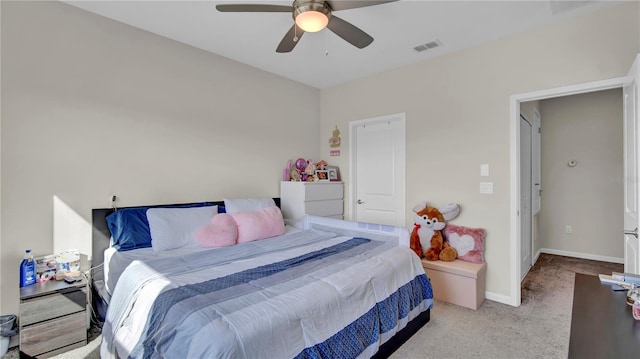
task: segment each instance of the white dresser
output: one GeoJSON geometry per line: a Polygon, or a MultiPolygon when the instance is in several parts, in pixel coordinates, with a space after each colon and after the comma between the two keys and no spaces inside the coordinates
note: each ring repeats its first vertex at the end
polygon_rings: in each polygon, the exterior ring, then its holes
{"type": "Polygon", "coordinates": [[[343,219],[343,182],[282,182],[281,184],[280,200],[281,198],[281,207],[284,218],[291,219],[296,219],[306,214],[332,218],[343,219]]]}

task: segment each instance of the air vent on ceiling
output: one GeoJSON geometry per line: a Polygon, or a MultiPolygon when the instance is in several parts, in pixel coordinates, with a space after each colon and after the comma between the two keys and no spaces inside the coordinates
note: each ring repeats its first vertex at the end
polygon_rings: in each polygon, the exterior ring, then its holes
{"type": "Polygon", "coordinates": [[[554,15],[565,12],[573,10],[577,8],[582,7],[586,5],[590,5],[595,2],[591,0],[576,0],[572,1],[556,0],[550,0],[550,4],[551,10],[554,15]]]}
{"type": "Polygon", "coordinates": [[[414,48],[415,51],[420,52],[442,46],[442,44],[439,40],[435,40],[424,44],[419,45],[415,47],[414,48]]]}

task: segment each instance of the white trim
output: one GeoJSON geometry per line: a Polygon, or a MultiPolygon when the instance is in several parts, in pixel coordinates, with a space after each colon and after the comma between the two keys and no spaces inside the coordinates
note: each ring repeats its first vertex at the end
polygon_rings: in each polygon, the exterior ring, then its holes
{"type": "Polygon", "coordinates": [[[407,156],[406,129],[406,113],[402,112],[378,117],[351,121],[349,123],[349,168],[350,170],[348,196],[349,204],[349,216],[350,220],[356,220],[356,204],[354,199],[357,191],[356,185],[357,181],[357,174],[355,170],[356,166],[356,127],[364,124],[388,121],[398,121],[401,123],[402,139],[403,139],[402,148],[404,152],[404,163],[402,163],[403,171],[402,178],[397,179],[402,182],[402,187],[400,195],[402,199],[403,204],[401,212],[403,226],[406,222],[406,194],[407,188],[406,177],[407,166],[406,162],[407,156]]]}
{"type": "Polygon", "coordinates": [[[510,294],[503,303],[518,307],[521,303],[520,255],[521,247],[519,207],[520,207],[520,188],[519,184],[520,176],[519,146],[520,128],[520,103],[525,102],[605,90],[622,87],[627,77],[618,77],[612,79],[590,82],[568,86],[525,93],[510,96],[510,246],[511,250],[510,257],[510,294]]]}
{"type": "Polygon", "coordinates": [[[618,257],[614,257],[598,255],[593,254],[576,252],[570,251],[559,250],[546,248],[541,248],[540,253],[550,254],[576,258],[592,260],[614,263],[624,264],[624,258],[618,257]]]}
{"type": "Polygon", "coordinates": [[[492,292],[485,292],[485,299],[490,300],[501,303],[505,303],[508,304],[510,300],[510,297],[492,292]]]}

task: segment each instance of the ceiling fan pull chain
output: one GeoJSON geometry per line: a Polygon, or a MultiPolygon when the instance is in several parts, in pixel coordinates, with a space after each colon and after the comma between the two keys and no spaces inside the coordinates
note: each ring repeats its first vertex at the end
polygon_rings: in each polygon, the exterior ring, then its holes
{"type": "Polygon", "coordinates": [[[294,23],[294,34],[293,41],[296,42],[300,39],[298,37],[297,34],[297,27],[294,23]]]}
{"type": "Polygon", "coordinates": [[[324,31],[325,35],[325,56],[328,56],[329,55],[328,46],[328,32],[326,31],[324,31]]]}

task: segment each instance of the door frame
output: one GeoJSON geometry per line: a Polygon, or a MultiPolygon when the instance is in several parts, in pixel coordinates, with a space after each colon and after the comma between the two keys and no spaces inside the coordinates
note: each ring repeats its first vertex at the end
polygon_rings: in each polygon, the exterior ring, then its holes
{"type": "Polygon", "coordinates": [[[403,137],[402,150],[404,151],[405,163],[403,164],[404,170],[402,174],[403,178],[397,179],[398,183],[402,185],[400,189],[403,207],[399,212],[401,215],[402,223],[406,223],[406,186],[406,174],[407,168],[406,164],[407,156],[406,125],[406,112],[377,117],[352,121],[349,122],[349,164],[350,174],[348,196],[349,219],[353,220],[357,220],[356,215],[356,204],[354,199],[357,193],[357,178],[356,163],[357,133],[356,128],[364,124],[382,122],[392,120],[399,120],[403,133],[403,137]]]}
{"type": "Polygon", "coordinates": [[[520,182],[520,103],[572,95],[601,91],[618,88],[622,88],[627,76],[608,79],[531,92],[518,94],[510,96],[510,222],[510,274],[510,289],[509,304],[518,307],[521,303],[521,282],[520,275],[521,269],[520,256],[521,244],[520,197],[521,193],[520,182]]]}

